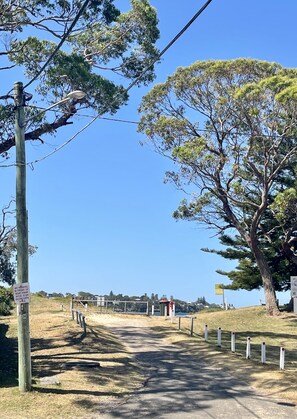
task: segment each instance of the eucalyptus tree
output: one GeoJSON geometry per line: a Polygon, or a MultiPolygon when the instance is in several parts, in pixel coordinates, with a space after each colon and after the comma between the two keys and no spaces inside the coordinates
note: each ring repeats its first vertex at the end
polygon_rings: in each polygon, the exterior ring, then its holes
{"type": "MultiPolygon", "coordinates": [[[[28,106],[27,111],[31,123],[26,128],[26,140],[42,140],[44,134],[52,134],[62,127],[70,123],[79,108],[89,108],[100,114],[107,112],[114,113],[128,100],[128,94],[119,81],[135,81],[138,85],[151,82],[154,77],[153,65],[148,66],[159,56],[155,44],[159,36],[156,13],[147,0],[131,0],[131,8],[127,11],[121,11],[118,7],[122,6],[121,1],[107,0],[30,0],[0,0],[1,9],[0,24],[0,70],[3,75],[15,68],[19,68],[23,75],[22,80],[26,90],[25,100],[33,94],[33,101],[42,101],[43,108],[60,101],[71,91],[81,90],[86,93],[85,99],[74,99],[61,103],[56,109],[60,111],[54,118],[46,119],[48,115],[28,106]]],[[[2,84],[0,95],[0,154],[6,157],[8,152],[15,144],[13,106],[10,86],[2,84]]]]}
{"type": "Polygon", "coordinates": [[[278,314],[278,310],[271,270],[264,252],[260,244],[260,236],[270,233],[261,222],[266,216],[275,217],[287,208],[284,197],[289,194],[289,189],[277,182],[281,175],[290,176],[290,168],[296,164],[297,156],[296,124],[297,70],[284,68],[279,64],[249,59],[239,59],[222,61],[202,61],[185,68],[178,68],[175,74],[169,77],[166,82],[155,86],[144,98],[140,110],[142,114],[139,130],[145,133],[158,152],[175,161],[174,170],[167,172],[167,180],[172,181],[178,188],[187,189],[192,198],[183,200],[174,214],[175,219],[194,220],[216,230],[218,234],[223,234],[230,230],[238,233],[252,253],[261,276],[266,302],[267,312],[272,315],[278,314]]]}
{"type": "MultiPolygon", "coordinates": [[[[268,198],[268,208],[262,218],[258,238],[259,244],[266,258],[272,273],[273,285],[277,291],[287,291],[290,287],[290,276],[297,276],[297,215],[296,211],[297,199],[297,192],[296,167],[291,167],[287,174],[278,176],[275,185],[274,191],[278,190],[273,196],[268,198]]],[[[241,236],[237,234],[233,236],[224,233],[218,236],[220,244],[225,247],[219,250],[204,248],[200,250],[217,254],[229,260],[238,261],[236,268],[230,271],[223,271],[218,268],[217,272],[228,277],[231,281],[231,284],[225,287],[233,290],[244,289],[249,290],[261,288],[262,282],[261,277],[253,254],[241,236]]]]}
{"type": "MultiPolygon", "coordinates": [[[[0,71],[4,81],[11,72],[17,70],[25,89],[24,99],[26,106],[25,140],[44,142],[44,135],[53,135],[61,128],[72,123],[79,109],[89,110],[94,115],[115,112],[129,100],[127,90],[121,83],[126,82],[126,86],[133,81],[137,85],[146,84],[154,80],[154,69],[149,64],[157,60],[158,54],[155,44],[159,36],[158,23],[156,13],[147,0],[131,0],[131,9],[123,11],[123,2],[114,0],[0,0],[0,71]],[[84,98],[62,101],[67,95],[76,90],[82,90],[86,94],[84,98]],[[42,112],[36,105],[46,108],[58,102],[53,113],[42,112]]],[[[9,150],[15,146],[14,125],[15,113],[12,92],[12,87],[2,82],[0,93],[0,153],[2,160],[9,158],[9,150]]],[[[13,259],[16,249],[15,235],[13,229],[7,234],[8,225],[0,222],[0,280],[10,285],[14,283],[15,272],[13,259]]],[[[34,254],[35,247],[29,245],[29,252],[34,254]]]]}

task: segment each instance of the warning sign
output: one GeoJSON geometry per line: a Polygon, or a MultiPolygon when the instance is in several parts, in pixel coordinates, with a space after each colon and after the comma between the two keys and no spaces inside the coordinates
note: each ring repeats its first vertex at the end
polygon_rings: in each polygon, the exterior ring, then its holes
{"type": "Polygon", "coordinates": [[[223,295],[224,293],[223,284],[215,284],[215,294],[218,295],[223,295]]]}
{"type": "Polygon", "coordinates": [[[23,284],[18,284],[14,285],[13,289],[14,291],[14,300],[16,304],[18,304],[29,303],[30,297],[29,283],[21,283],[23,284]]]}

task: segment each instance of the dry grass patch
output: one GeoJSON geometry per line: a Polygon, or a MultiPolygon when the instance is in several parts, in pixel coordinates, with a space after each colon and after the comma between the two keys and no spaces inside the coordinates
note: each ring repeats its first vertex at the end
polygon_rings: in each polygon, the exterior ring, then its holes
{"type": "Polygon", "coordinates": [[[230,370],[236,376],[245,380],[263,394],[274,396],[297,403],[297,379],[296,375],[297,361],[297,316],[292,313],[284,313],[280,316],[276,317],[267,316],[263,307],[250,307],[246,308],[227,311],[211,312],[204,311],[197,314],[194,323],[194,338],[189,337],[190,327],[190,319],[184,317],[181,321],[182,331],[177,330],[178,323],[176,318],[173,324],[168,320],[162,319],[156,329],[163,333],[169,341],[180,346],[198,356],[205,356],[210,364],[219,369],[230,370]],[[285,371],[279,371],[279,352],[281,346],[285,348],[286,352],[285,371]],[[267,348],[267,361],[266,365],[261,365],[261,344],[264,340],[267,348]],[[251,339],[251,359],[245,359],[246,349],[246,340],[249,335],[251,339]],[[236,333],[236,352],[231,354],[231,331],[236,333]],[[222,330],[222,348],[217,348],[217,330],[220,326],[222,330]],[[205,324],[209,325],[208,342],[204,342],[204,332],[205,324]]]}
{"type": "Polygon", "coordinates": [[[95,413],[102,404],[129,393],[141,385],[143,379],[138,367],[121,343],[104,327],[93,322],[87,316],[87,334],[83,335],[83,330],[72,319],[69,311],[61,311],[60,306],[61,302],[42,298],[34,297],[30,306],[30,318],[32,361],[33,391],[25,394],[20,394],[17,385],[17,371],[16,316],[0,317],[0,337],[1,355],[7,354],[8,363],[2,362],[3,357],[1,356],[0,374],[1,418],[67,418],[86,417],[90,414],[95,413]],[[45,385],[38,382],[41,377],[53,377],[61,383],[58,385],[45,385]],[[100,368],[96,367],[100,362],[100,368]]]}

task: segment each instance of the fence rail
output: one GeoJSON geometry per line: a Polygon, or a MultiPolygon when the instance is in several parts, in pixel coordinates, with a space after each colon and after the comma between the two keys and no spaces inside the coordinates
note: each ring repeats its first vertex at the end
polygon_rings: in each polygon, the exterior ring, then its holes
{"type": "Polygon", "coordinates": [[[222,330],[221,326],[216,329],[210,329],[208,325],[205,325],[202,334],[201,331],[201,326],[197,331],[198,327],[193,323],[196,321],[196,317],[192,316],[177,316],[177,327],[179,331],[198,338],[201,337],[206,342],[211,345],[213,345],[222,350],[230,350],[232,353],[241,355],[247,359],[265,364],[278,365],[281,371],[285,369],[285,357],[288,367],[292,364],[296,365],[296,356],[294,357],[293,351],[288,351],[282,346],[278,346],[268,345],[264,342],[258,343],[252,341],[252,337],[246,335],[242,332],[238,333],[232,331],[222,330]]]}

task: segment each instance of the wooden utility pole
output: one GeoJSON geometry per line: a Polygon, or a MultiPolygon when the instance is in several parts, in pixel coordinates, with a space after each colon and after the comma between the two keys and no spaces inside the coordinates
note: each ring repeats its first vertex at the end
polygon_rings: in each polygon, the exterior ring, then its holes
{"type": "MultiPolygon", "coordinates": [[[[15,133],[16,155],[16,215],[17,237],[17,284],[21,284],[28,283],[28,225],[26,203],[26,168],[24,116],[24,97],[23,84],[17,81],[14,85],[15,115],[15,133]]],[[[18,358],[19,388],[21,392],[26,392],[31,390],[31,356],[30,339],[29,316],[29,303],[22,303],[17,305],[18,327],[18,358]]]]}

